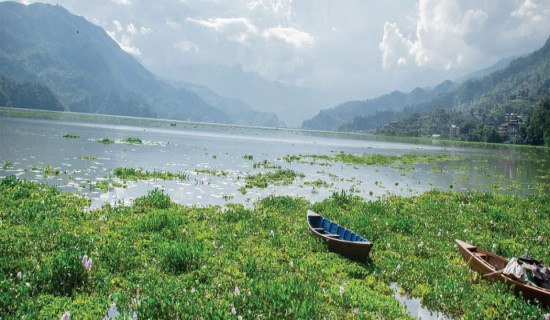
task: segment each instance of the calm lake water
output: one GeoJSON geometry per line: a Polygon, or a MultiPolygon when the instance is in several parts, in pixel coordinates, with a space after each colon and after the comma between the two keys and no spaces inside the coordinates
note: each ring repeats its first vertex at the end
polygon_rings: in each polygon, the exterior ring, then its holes
{"type": "Polygon", "coordinates": [[[9,117],[4,114],[0,118],[0,178],[13,175],[30,180],[57,186],[63,191],[78,192],[91,198],[93,209],[107,202],[114,204],[121,202],[125,204],[155,188],[163,188],[173,201],[186,205],[222,205],[228,202],[251,204],[258,199],[272,194],[298,196],[314,202],[341,191],[351,192],[367,199],[372,199],[385,194],[416,195],[432,189],[463,191],[470,189],[524,195],[529,193],[548,192],[550,150],[541,148],[521,148],[510,146],[467,146],[463,144],[454,145],[435,140],[426,144],[389,141],[370,136],[274,129],[240,127],[179,122],[174,126],[167,120],[87,116],[76,120],[40,119],[9,117]],[[333,155],[340,152],[348,154],[402,155],[407,153],[436,155],[441,154],[463,158],[458,161],[447,161],[428,164],[375,166],[346,164],[338,162],[313,163],[287,162],[282,158],[294,155],[333,155]],[[247,175],[275,170],[253,165],[264,162],[306,175],[290,185],[248,189],[245,194],[240,193],[247,175]],[[114,178],[112,171],[118,167],[185,173],[190,177],[185,181],[169,181],[159,180],[124,182],[114,178]],[[112,191],[104,192],[91,186],[102,180],[123,183],[124,187],[115,187],[112,191]],[[135,146],[121,141],[129,137],[142,139],[143,144],[135,146]],[[115,144],[105,145],[95,141],[104,138],[115,140],[115,144]],[[44,171],[48,166],[59,174],[46,175],[44,171]],[[203,170],[216,170],[225,174],[213,175],[203,170]],[[65,134],[77,135],[78,139],[64,138],[65,134]]]}

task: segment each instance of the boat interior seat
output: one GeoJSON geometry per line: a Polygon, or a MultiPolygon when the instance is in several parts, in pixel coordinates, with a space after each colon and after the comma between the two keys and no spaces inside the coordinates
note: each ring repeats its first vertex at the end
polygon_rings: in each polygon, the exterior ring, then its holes
{"type": "Polygon", "coordinates": [[[317,217],[313,217],[311,220],[311,224],[312,226],[317,228],[322,227],[324,220],[325,220],[324,217],[319,216],[317,217]]]}
{"type": "Polygon", "coordinates": [[[329,234],[325,234],[325,236],[330,237],[336,238],[340,238],[340,235],[331,233],[327,233],[329,234]]]}
{"type": "Polygon", "coordinates": [[[323,221],[322,226],[326,231],[329,231],[330,229],[331,222],[330,220],[325,218],[323,221]]]}
{"type": "Polygon", "coordinates": [[[346,229],[344,227],[340,226],[338,226],[337,233],[343,240],[345,233],[346,229]]]}
{"type": "Polygon", "coordinates": [[[330,224],[330,228],[328,230],[329,232],[334,234],[338,234],[338,226],[339,228],[339,225],[333,222],[330,224]]]}
{"type": "Polygon", "coordinates": [[[487,254],[484,253],[474,252],[475,255],[485,260],[487,260],[487,254]]]}
{"type": "Polygon", "coordinates": [[[343,238],[344,240],[349,241],[351,240],[351,231],[349,230],[345,230],[343,238]]]}

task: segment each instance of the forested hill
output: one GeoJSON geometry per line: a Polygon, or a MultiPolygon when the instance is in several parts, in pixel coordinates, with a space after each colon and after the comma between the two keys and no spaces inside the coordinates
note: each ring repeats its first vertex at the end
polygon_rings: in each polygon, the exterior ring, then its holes
{"type": "Polygon", "coordinates": [[[40,83],[27,81],[20,82],[0,76],[0,106],[18,108],[27,108],[58,111],[64,111],[64,107],[62,105],[48,87],[40,83]]]}
{"type": "MultiPolygon", "coordinates": [[[[541,114],[546,112],[548,103],[546,99],[550,96],[550,37],[543,47],[527,56],[514,60],[505,68],[480,79],[467,81],[452,92],[441,95],[428,102],[400,112],[396,112],[386,118],[390,120],[401,119],[378,130],[379,133],[401,135],[416,136],[438,134],[445,137],[450,135],[449,128],[453,125],[459,127],[461,133],[459,138],[476,141],[487,141],[514,140],[518,143],[526,143],[535,144],[526,132],[521,132],[535,123],[534,114],[541,114]],[[498,126],[506,122],[506,115],[512,113],[521,116],[524,122],[517,134],[512,137],[508,134],[504,136],[497,134],[498,126]]],[[[357,118],[354,126],[350,125],[346,129],[361,130],[361,124],[366,118],[361,119],[357,118]]],[[[535,130],[546,130],[542,127],[535,130]]]]}
{"type": "Polygon", "coordinates": [[[450,91],[456,88],[458,85],[448,79],[434,88],[417,88],[409,93],[405,93],[397,91],[370,100],[346,102],[334,108],[320,111],[320,113],[311,119],[303,122],[302,129],[328,130],[336,130],[347,122],[352,120],[356,117],[365,117],[373,115],[381,111],[396,110],[409,106],[428,101],[436,96],[450,91]]]}
{"type": "MultiPolygon", "coordinates": [[[[194,92],[186,88],[174,86],[157,78],[140,64],[136,59],[126,52],[101,28],[59,6],[37,3],[28,5],[12,2],[0,2],[0,75],[19,82],[28,81],[41,84],[50,89],[68,111],[165,118],[228,123],[236,123],[232,115],[213,106],[202,99],[194,92]]],[[[244,121],[254,119],[258,114],[254,111],[249,109],[244,121]]],[[[239,113],[238,118],[243,120],[243,115],[239,113]]],[[[263,123],[246,123],[256,125],[263,123]]]]}

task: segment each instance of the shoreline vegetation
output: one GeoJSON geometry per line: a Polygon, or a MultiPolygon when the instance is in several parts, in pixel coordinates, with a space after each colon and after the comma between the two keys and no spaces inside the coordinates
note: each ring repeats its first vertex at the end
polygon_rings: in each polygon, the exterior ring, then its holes
{"type": "Polygon", "coordinates": [[[523,197],[474,191],[462,193],[431,191],[412,197],[388,195],[369,201],[341,190],[316,204],[294,197],[269,196],[254,203],[253,209],[239,204],[228,204],[224,206],[190,207],[176,204],[160,188],[136,199],[131,206],[106,204],[101,209],[89,210],[90,200],[43,184],[8,177],[0,180],[0,280],[0,314],[15,318],[59,318],[68,311],[73,318],[92,319],[104,318],[112,303],[116,303],[118,311],[127,315],[136,312],[139,318],[170,319],[198,315],[208,318],[343,318],[389,319],[410,317],[396,298],[390,284],[397,283],[403,292],[420,298],[423,305],[454,318],[471,319],[542,319],[549,310],[514,296],[513,291],[501,284],[484,281],[465,264],[453,240],[461,239],[505,257],[522,256],[525,252],[549,265],[550,260],[550,195],[542,193],[523,197]],[[351,261],[329,251],[325,245],[309,235],[305,216],[308,208],[361,234],[375,245],[366,264],[351,261]]]}

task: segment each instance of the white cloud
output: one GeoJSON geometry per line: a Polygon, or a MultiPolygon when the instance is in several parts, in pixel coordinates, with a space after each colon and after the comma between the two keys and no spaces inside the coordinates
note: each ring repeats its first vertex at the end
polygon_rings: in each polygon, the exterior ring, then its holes
{"type": "Polygon", "coordinates": [[[140,29],[140,33],[143,35],[153,32],[152,28],[150,28],[142,26],[140,29]]]}
{"type": "Polygon", "coordinates": [[[211,18],[206,20],[202,19],[187,18],[186,20],[193,23],[200,25],[204,27],[226,35],[227,40],[240,43],[245,43],[251,35],[256,35],[258,32],[257,28],[255,27],[249,19],[242,17],[238,18],[211,18]]]}
{"type": "Polygon", "coordinates": [[[130,5],[132,4],[131,0],[113,0],[111,1],[118,5],[123,5],[125,6],[130,5]]]}
{"type": "Polygon", "coordinates": [[[276,16],[279,16],[287,20],[290,20],[292,16],[292,0],[257,0],[246,3],[246,7],[252,11],[260,9],[271,13],[276,16]]]}
{"type": "Polygon", "coordinates": [[[315,39],[310,34],[296,29],[291,27],[282,27],[278,26],[278,27],[266,29],[262,34],[263,38],[269,39],[273,37],[280,39],[299,48],[312,45],[315,39]]]}
{"type": "Polygon", "coordinates": [[[205,27],[214,29],[216,31],[221,32],[226,31],[232,27],[236,27],[240,29],[240,27],[244,27],[245,31],[251,33],[257,33],[256,27],[251,23],[249,19],[242,17],[240,18],[213,18],[205,20],[201,19],[187,18],[187,22],[188,21],[201,25],[205,27]]]}
{"type": "Polygon", "coordinates": [[[127,32],[131,34],[135,34],[136,32],[136,31],[135,27],[133,23],[129,23],[131,24],[128,24],[126,28],[127,32]]]}
{"type": "Polygon", "coordinates": [[[199,52],[199,48],[197,44],[191,42],[185,41],[180,41],[173,44],[173,47],[177,49],[183,53],[192,51],[197,52],[199,52]]]}
{"type": "Polygon", "coordinates": [[[479,32],[488,18],[488,14],[480,9],[463,9],[457,0],[446,0],[442,1],[432,0],[420,0],[418,6],[418,15],[414,36],[405,36],[396,23],[386,22],[384,26],[384,35],[379,47],[382,53],[382,64],[385,69],[395,66],[411,66],[412,61],[417,67],[428,67],[441,70],[449,70],[469,61],[468,59],[476,55],[478,49],[467,41],[468,35],[479,32]]]}
{"type": "Polygon", "coordinates": [[[529,36],[542,31],[547,33],[550,26],[549,19],[550,21],[550,1],[546,0],[537,1],[535,0],[524,0],[517,9],[510,13],[510,17],[516,20],[518,23],[517,27],[512,30],[512,34],[521,37],[529,36]]]}
{"type": "MultiPolygon", "coordinates": [[[[136,56],[141,56],[141,50],[132,44],[133,37],[138,34],[138,31],[134,23],[129,23],[125,26],[119,21],[115,19],[111,21],[115,28],[115,31],[111,31],[106,28],[105,30],[108,35],[120,46],[120,48],[129,53],[136,56]]],[[[152,32],[152,28],[140,27],[139,34],[143,35],[152,32]]]]}
{"type": "Polygon", "coordinates": [[[121,22],[117,20],[113,20],[112,22],[115,26],[116,30],[117,33],[122,31],[123,29],[121,22]]]}
{"type": "Polygon", "coordinates": [[[166,17],[165,20],[166,25],[172,29],[177,30],[179,30],[181,28],[181,24],[166,17]]]}
{"type": "Polygon", "coordinates": [[[410,60],[414,60],[409,51],[411,50],[413,43],[406,38],[400,31],[398,25],[395,23],[386,22],[384,26],[384,33],[382,42],[379,44],[379,48],[382,52],[382,65],[385,70],[391,67],[397,62],[398,65],[403,66],[408,65],[410,60]]]}

